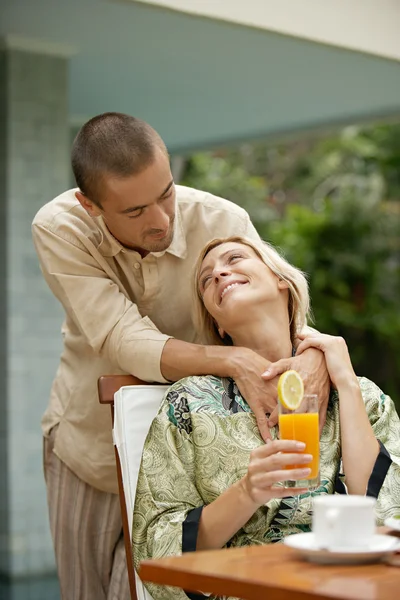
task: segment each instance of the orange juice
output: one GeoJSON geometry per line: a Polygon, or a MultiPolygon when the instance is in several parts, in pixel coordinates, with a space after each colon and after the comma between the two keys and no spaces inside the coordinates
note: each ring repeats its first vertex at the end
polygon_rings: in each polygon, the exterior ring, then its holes
{"type": "Polygon", "coordinates": [[[307,464],[286,466],[287,469],[299,468],[303,468],[307,467],[311,468],[311,472],[307,479],[313,479],[318,477],[319,469],[319,416],[317,412],[314,413],[301,413],[279,414],[279,421],[280,439],[293,440],[302,442],[306,444],[304,453],[313,455],[311,463],[307,464]]]}

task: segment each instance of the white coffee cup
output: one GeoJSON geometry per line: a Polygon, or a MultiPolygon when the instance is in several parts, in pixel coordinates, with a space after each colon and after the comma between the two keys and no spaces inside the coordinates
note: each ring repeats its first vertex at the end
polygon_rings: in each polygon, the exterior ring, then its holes
{"type": "Polygon", "coordinates": [[[316,545],[321,548],[326,548],[330,550],[346,549],[351,550],[367,548],[375,533],[375,498],[363,496],[337,494],[316,497],[313,502],[313,510],[312,529],[316,545]]]}

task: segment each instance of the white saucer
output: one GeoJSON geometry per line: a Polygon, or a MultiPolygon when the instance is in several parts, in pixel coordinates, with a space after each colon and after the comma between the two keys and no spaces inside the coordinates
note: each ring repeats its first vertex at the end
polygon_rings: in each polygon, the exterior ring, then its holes
{"type": "Polygon", "coordinates": [[[384,522],[384,524],[392,529],[399,531],[400,531],[400,518],[390,517],[391,518],[387,518],[384,522]]]}
{"type": "Polygon", "coordinates": [[[392,536],[386,535],[374,535],[370,543],[368,548],[361,548],[354,550],[350,550],[346,548],[340,548],[331,550],[317,546],[313,533],[301,533],[287,536],[283,542],[298,552],[300,556],[312,562],[323,564],[365,564],[379,561],[387,555],[400,549],[400,540],[392,536]]]}

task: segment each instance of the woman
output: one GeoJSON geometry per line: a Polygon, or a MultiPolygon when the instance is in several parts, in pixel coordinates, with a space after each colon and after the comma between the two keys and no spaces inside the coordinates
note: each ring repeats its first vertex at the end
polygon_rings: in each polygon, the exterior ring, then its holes
{"type": "MultiPolygon", "coordinates": [[[[400,422],[391,400],[372,382],[355,376],[344,339],[314,333],[307,336],[301,335],[309,310],[309,300],[306,280],[301,272],[289,264],[269,245],[238,238],[211,241],[202,252],[195,270],[196,317],[197,327],[209,342],[231,344],[251,348],[272,362],[291,356],[298,341],[297,354],[312,346],[323,351],[333,387],[320,443],[320,487],[314,491],[284,487],[283,480],[303,480],[309,473],[310,455],[299,454],[304,447],[294,441],[279,440],[277,428],[271,431],[273,442],[263,444],[254,417],[233,380],[209,376],[190,377],[173,384],[167,393],[146,441],[138,484],[134,517],[133,539],[136,567],[141,559],[178,554],[182,552],[280,541],[286,535],[311,530],[312,496],[335,493],[366,494],[377,497],[377,522],[400,511],[400,422]],[[294,463],[302,467],[288,471],[284,467],[294,463]]],[[[149,591],[156,600],[192,597],[181,591],[149,585],[149,591]]]]}

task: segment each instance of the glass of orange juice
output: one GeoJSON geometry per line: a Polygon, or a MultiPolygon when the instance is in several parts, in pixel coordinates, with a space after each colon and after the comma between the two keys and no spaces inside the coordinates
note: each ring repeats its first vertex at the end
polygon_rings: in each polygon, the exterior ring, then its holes
{"type": "Polygon", "coordinates": [[[305,394],[298,408],[291,410],[285,407],[279,401],[279,427],[280,439],[293,440],[305,443],[304,453],[312,455],[312,460],[310,464],[293,465],[287,466],[286,469],[292,469],[309,467],[311,472],[307,479],[294,481],[289,481],[285,482],[285,486],[290,487],[297,487],[313,489],[317,488],[320,482],[319,473],[319,459],[320,455],[319,432],[318,396],[314,394],[305,394]]]}

